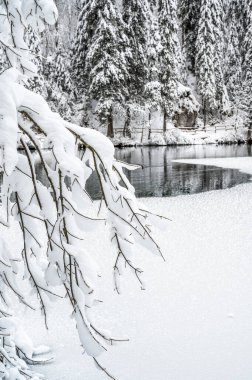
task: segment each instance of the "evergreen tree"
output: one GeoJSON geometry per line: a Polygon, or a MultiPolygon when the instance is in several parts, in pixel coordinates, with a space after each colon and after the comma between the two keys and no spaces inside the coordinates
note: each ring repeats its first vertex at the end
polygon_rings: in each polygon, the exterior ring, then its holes
{"type": "Polygon", "coordinates": [[[149,104],[150,110],[156,110],[161,104],[161,100],[160,87],[161,87],[159,79],[160,79],[159,56],[162,48],[158,22],[154,14],[150,12],[150,16],[151,20],[147,54],[148,63],[148,72],[147,83],[145,89],[145,96],[149,104]]]}
{"type": "Polygon", "coordinates": [[[102,123],[107,122],[107,132],[108,136],[113,137],[114,133],[113,128],[113,109],[114,105],[119,104],[123,105],[127,94],[126,87],[126,82],[128,74],[127,69],[125,47],[127,44],[127,39],[124,33],[124,25],[120,15],[115,5],[115,0],[90,0],[84,2],[83,9],[80,15],[79,24],[77,32],[77,39],[75,43],[73,60],[76,76],[82,85],[84,90],[86,104],[90,106],[92,101],[96,101],[96,106],[95,111],[102,123]]]}
{"type": "Polygon", "coordinates": [[[199,24],[199,28],[198,33],[196,44],[196,61],[195,65],[196,73],[198,80],[198,90],[202,98],[202,102],[204,118],[204,125],[206,125],[207,112],[211,109],[215,107],[216,91],[216,82],[214,66],[214,61],[215,37],[212,18],[211,9],[211,0],[202,0],[199,24]]]}
{"type": "Polygon", "coordinates": [[[151,122],[152,112],[158,110],[162,103],[161,94],[160,72],[159,61],[159,55],[162,49],[158,22],[155,16],[155,9],[153,4],[149,11],[150,19],[150,31],[149,36],[147,53],[148,65],[148,71],[147,84],[146,82],[144,97],[145,97],[149,113],[149,139],[151,132],[151,122]]]}
{"type": "Polygon", "coordinates": [[[222,0],[213,0],[211,7],[211,11],[213,19],[213,23],[215,38],[214,61],[214,65],[216,81],[216,101],[217,109],[221,118],[223,113],[224,114],[228,113],[230,107],[229,103],[229,99],[226,87],[224,81],[224,19],[224,9],[222,0]]]}
{"type": "Polygon", "coordinates": [[[53,82],[56,83],[58,87],[60,92],[64,92],[70,95],[73,90],[72,77],[71,79],[70,69],[70,65],[69,58],[67,54],[64,50],[62,46],[60,46],[57,51],[54,60],[54,65],[53,82]]]}
{"type": "Polygon", "coordinates": [[[224,81],[223,67],[224,59],[223,22],[223,6],[220,0],[202,0],[201,7],[198,34],[196,44],[196,73],[198,80],[198,89],[202,99],[204,119],[204,125],[206,125],[207,118],[209,111],[217,110],[221,113],[226,112],[229,106],[228,97],[224,81]]]}
{"type": "Polygon", "coordinates": [[[67,94],[70,90],[72,79],[75,83],[76,99],[82,104],[84,125],[88,125],[89,116],[95,111],[102,123],[109,120],[112,126],[109,108],[113,114],[125,118],[124,134],[131,135],[131,120],[140,112],[146,115],[146,108],[150,113],[161,105],[164,115],[164,129],[166,129],[166,120],[173,117],[178,99],[177,88],[180,81],[184,86],[193,85],[194,79],[191,74],[195,75],[206,121],[206,116],[219,117],[229,113],[230,104],[229,99],[237,109],[240,97],[248,102],[249,84],[245,83],[248,77],[249,63],[249,31],[251,7],[251,0],[110,0],[106,4],[105,0],[76,0],[71,3],[58,0],[60,10],[65,12],[64,20],[59,25],[48,43],[55,46],[55,40],[64,40],[64,50],[51,62],[55,79],[62,91],[67,94]],[[66,32],[70,22],[75,20],[79,11],[79,19],[73,45],[71,63],[72,71],[65,69],[68,53],[66,55],[71,38],[66,32]],[[120,76],[101,71],[101,66],[112,60],[112,49],[115,49],[115,66],[120,76]],[[105,92],[105,85],[101,83],[103,76],[109,84],[105,92]],[[113,7],[113,17],[109,15],[113,7]],[[240,87],[242,79],[244,90],[240,87]],[[107,7],[107,16],[103,11],[107,7]],[[180,18],[180,25],[178,25],[178,14],[180,18]]]}
{"type": "Polygon", "coordinates": [[[41,43],[40,38],[38,34],[29,26],[26,31],[26,39],[28,47],[33,57],[32,61],[36,66],[37,70],[37,74],[32,78],[29,79],[29,88],[33,91],[44,95],[44,87],[43,64],[42,58],[41,43]]]}
{"type": "Polygon", "coordinates": [[[187,58],[189,62],[189,70],[190,68],[194,74],[195,65],[196,47],[196,43],[198,32],[200,14],[201,0],[181,0],[180,5],[180,14],[182,33],[182,46],[186,53],[187,58]]]}
{"type": "Polygon", "coordinates": [[[226,44],[226,53],[225,68],[226,66],[225,75],[225,81],[230,99],[233,102],[235,102],[237,106],[238,97],[240,93],[240,89],[242,76],[241,68],[242,60],[240,44],[239,35],[239,29],[238,27],[239,23],[237,15],[237,1],[233,0],[230,4],[226,20],[226,33],[227,37],[226,44]]]}
{"type": "MultiPolygon", "coordinates": [[[[246,17],[245,16],[247,11],[247,7],[248,1],[246,0],[226,0],[227,4],[226,9],[226,14],[225,23],[228,29],[232,20],[236,23],[237,31],[239,37],[239,41],[242,41],[244,37],[244,30],[246,21],[246,17]]],[[[224,12],[225,10],[225,5],[224,7],[224,12]]]]}
{"type": "MultiPolygon", "coordinates": [[[[250,110],[252,106],[252,63],[251,65],[252,59],[252,4],[247,2],[246,15],[245,25],[246,25],[245,33],[245,37],[244,41],[243,50],[245,53],[243,65],[242,69],[243,71],[243,100],[246,110],[250,110]]],[[[252,114],[250,111],[250,115],[252,114]]]]}
{"type": "Polygon", "coordinates": [[[148,78],[148,64],[147,57],[148,41],[150,18],[148,5],[145,0],[123,0],[123,19],[126,26],[126,31],[129,43],[128,59],[129,75],[128,85],[130,100],[143,105],[143,94],[148,78]]]}
{"type": "Polygon", "coordinates": [[[94,28],[97,24],[98,10],[99,10],[98,5],[96,1],[94,2],[90,0],[83,0],[82,7],[79,15],[78,20],[77,28],[73,45],[72,54],[72,62],[73,72],[75,79],[75,83],[78,89],[82,92],[87,78],[85,77],[86,69],[86,56],[92,39],[94,34],[95,28],[94,28]]]}
{"type": "Polygon", "coordinates": [[[160,63],[160,78],[161,88],[162,104],[164,115],[164,124],[163,128],[166,132],[166,127],[167,117],[172,118],[174,110],[174,106],[178,96],[177,92],[179,71],[181,52],[178,37],[177,3],[176,0],[159,0],[159,6],[158,13],[161,42],[162,47],[159,55],[160,63]]]}
{"type": "MultiPolygon", "coordinates": [[[[239,19],[240,21],[241,27],[240,34],[241,40],[243,43],[243,40],[245,37],[250,24],[251,12],[252,5],[250,0],[243,0],[239,2],[239,0],[235,0],[238,2],[237,9],[237,13],[241,14],[240,15],[239,19]]],[[[245,57],[246,49],[246,44],[244,44],[244,48],[243,51],[244,53],[243,58],[245,57]]]]}

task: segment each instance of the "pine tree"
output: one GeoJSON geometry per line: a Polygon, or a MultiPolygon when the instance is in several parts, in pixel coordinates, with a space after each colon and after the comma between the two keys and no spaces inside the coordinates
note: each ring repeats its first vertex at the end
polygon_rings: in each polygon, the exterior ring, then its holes
{"type": "Polygon", "coordinates": [[[40,38],[38,34],[29,26],[26,31],[26,38],[27,44],[31,53],[33,57],[33,63],[36,65],[37,69],[37,73],[34,77],[29,79],[29,86],[32,90],[33,91],[44,95],[44,87],[43,64],[42,58],[41,43],[40,38]]]}
{"type": "Polygon", "coordinates": [[[117,104],[123,105],[127,94],[126,85],[126,81],[128,75],[125,54],[125,47],[127,44],[127,39],[124,33],[124,25],[120,15],[115,5],[115,0],[90,0],[84,2],[83,10],[80,15],[79,24],[77,32],[77,39],[75,43],[73,63],[75,67],[76,76],[83,87],[87,104],[91,105],[92,100],[96,102],[95,112],[103,124],[107,122],[107,132],[108,136],[113,137],[114,133],[113,128],[113,107],[117,104]]]}
{"type": "Polygon", "coordinates": [[[123,19],[126,26],[126,31],[129,43],[128,61],[129,73],[129,78],[128,85],[130,100],[131,102],[135,102],[139,104],[143,104],[143,94],[148,77],[148,73],[147,50],[148,46],[149,24],[150,19],[149,16],[149,8],[146,0],[123,0],[123,19]]]}
{"type": "MultiPolygon", "coordinates": [[[[239,18],[241,27],[240,28],[240,32],[241,42],[244,42],[244,40],[248,30],[250,24],[251,12],[252,5],[250,0],[242,0],[240,3],[239,0],[235,0],[240,4],[238,5],[237,6],[237,14],[238,12],[240,13],[240,17],[239,18]]],[[[245,58],[246,48],[246,44],[243,44],[243,59],[245,58]]]]}
{"type": "Polygon", "coordinates": [[[186,53],[187,58],[189,62],[189,68],[194,74],[195,67],[196,43],[198,32],[200,13],[201,4],[201,0],[181,0],[179,10],[181,22],[182,34],[182,46],[186,53]]]}
{"type": "Polygon", "coordinates": [[[161,87],[159,79],[160,78],[159,57],[162,48],[158,22],[154,14],[150,10],[150,29],[148,45],[147,54],[148,63],[147,61],[148,68],[148,72],[147,83],[145,87],[145,96],[149,104],[150,110],[156,110],[161,104],[161,100],[160,87],[161,87]]]}
{"type": "Polygon", "coordinates": [[[174,110],[174,106],[178,96],[177,91],[180,60],[181,54],[178,36],[177,4],[176,0],[159,0],[159,5],[158,14],[162,48],[160,52],[160,78],[161,88],[162,104],[164,115],[164,124],[163,128],[166,132],[166,127],[167,117],[172,118],[174,110]]]}
{"type": "Polygon", "coordinates": [[[90,0],[83,0],[82,7],[79,15],[78,20],[77,28],[73,45],[72,54],[72,62],[73,72],[75,79],[75,83],[78,89],[82,92],[87,78],[85,76],[86,60],[86,56],[92,39],[94,34],[95,29],[94,27],[97,23],[98,6],[97,3],[90,0]]]}
{"type": "Polygon", "coordinates": [[[71,79],[70,70],[70,65],[69,58],[67,54],[64,50],[62,46],[59,46],[58,50],[55,55],[54,61],[54,65],[53,82],[57,84],[58,87],[60,92],[64,92],[70,95],[73,90],[72,77],[71,79]]]}
{"type": "Polygon", "coordinates": [[[242,69],[243,71],[243,101],[246,109],[251,110],[252,106],[252,65],[251,66],[252,58],[252,4],[247,1],[246,14],[245,25],[246,25],[244,42],[243,46],[243,50],[245,53],[242,69]]]}
{"type": "MultiPolygon", "coordinates": [[[[96,82],[92,72],[95,62],[95,57],[87,68],[87,59],[96,42],[101,47],[102,38],[97,39],[97,33],[105,37],[106,31],[102,32],[101,20],[106,18],[103,13],[106,1],[98,0],[75,0],[72,4],[62,1],[58,1],[61,11],[65,10],[66,15],[64,20],[57,25],[57,30],[50,38],[50,44],[55,46],[55,40],[60,40],[64,36],[64,46],[63,57],[57,56],[53,66],[57,63],[59,70],[66,78],[61,80],[59,75],[56,81],[67,87],[71,87],[71,80],[74,79],[77,101],[82,103],[81,108],[85,110],[85,125],[89,125],[87,115],[91,115],[94,110],[102,123],[108,120],[108,105],[113,103],[114,115],[119,114],[125,118],[124,134],[131,135],[131,120],[136,112],[156,109],[160,103],[165,114],[165,119],[170,118],[176,109],[176,90],[178,81],[186,86],[192,82],[192,74],[196,76],[205,116],[221,117],[229,112],[230,104],[229,100],[238,107],[237,101],[243,96],[246,101],[248,89],[243,91],[240,86],[241,76],[244,80],[244,88],[248,87],[245,80],[249,60],[247,49],[249,22],[249,15],[251,11],[251,0],[110,0],[106,6],[110,10],[112,1],[117,16],[110,18],[106,25],[111,25],[117,36],[117,50],[121,58],[115,61],[124,63],[117,66],[122,75],[119,87],[115,86],[115,90],[120,92],[118,98],[113,95],[113,100],[105,106],[104,96],[97,98],[97,89],[91,95],[91,82],[96,82]],[[64,72],[65,54],[72,36],[66,36],[66,30],[63,26],[66,19],[74,21],[79,11],[79,18],[72,51],[71,69],[64,72]],[[180,25],[178,25],[177,12],[180,18],[180,25]]],[[[111,95],[113,85],[107,90],[111,95]]],[[[103,60],[102,54],[96,59],[103,60]]],[[[106,49],[110,49],[105,42],[106,49]]]]}
{"type": "Polygon", "coordinates": [[[211,0],[202,0],[199,24],[199,28],[198,33],[196,44],[196,61],[195,65],[196,73],[198,80],[198,90],[202,98],[202,102],[204,118],[204,125],[206,125],[207,112],[211,109],[215,107],[216,91],[216,82],[214,66],[214,60],[215,36],[214,32],[212,16],[211,11],[211,0]]]}
{"type": "Polygon", "coordinates": [[[148,43],[147,56],[148,73],[147,82],[145,88],[144,98],[146,99],[147,106],[149,114],[149,139],[151,134],[151,124],[152,112],[158,110],[162,103],[161,94],[160,72],[159,61],[159,55],[162,49],[158,21],[156,18],[154,5],[149,9],[150,21],[150,30],[148,43]]]}
{"type": "Polygon", "coordinates": [[[227,44],[226,50],[225,57],[226,55],[225,64],[226,69],[225,72],[225,81],[229,96],[231,101],[237,104],[240,92],[240,88],[242,76],[241,68],[242,62],[241,47],[239,37],[239,23],[237,9],[237,0],[232,0],[229,6],[226,21],[226,29],[225,34],[227,35],[226,46],[227,44]]]}
{"type": "Polygon", "coordinates": [[[214,0],[212,3],[211,10],[213,19],[213,23],[215,38],[214,65],[216,81],[216,101],[217,109],[221,118],[223,113],[224,114],[228,113],[230,107],[229,103],[229,99],[226,87],[224,81],[224,28],[224,9],[222,0],[214,0]]]}
{"type": "Polygon", "coordinates": [[[196,43],[196,73],[198,80],[198,89],[202,99],[204,119],[204,125],[206,125],[207,118],[209,111],[218,110],[221,114],[228,109],[228,98],[226,88],[224,83],[223,64],[224,60],[223,55],[223,51],[224,45],[222,35],[223,37],[223,8],[220,0],[202,0],[201,6],[198,35],[196,43]]]}

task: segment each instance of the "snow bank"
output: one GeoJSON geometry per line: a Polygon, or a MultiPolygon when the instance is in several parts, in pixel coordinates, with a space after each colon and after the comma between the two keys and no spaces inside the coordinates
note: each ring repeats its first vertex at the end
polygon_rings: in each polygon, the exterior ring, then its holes
{"type": "Polygon", "coordinates": [[[142,139],[142,134],[140,133],[133,134],[132,138],[117,135],[112,141],[115,146],[119,146],[156,145],[160,146],[173,145],[194,145],[217,144],[230,144],[245,143],[247,138],[247,128],[241,127],[235,131],[234,129],[230,130],[230,126],[226,131],[222,125],[223,129],[215,131],[215,127],[214,126],[208,127],[206,132],[202,130],[183,131],[178,128],[174,127],[170,129],[165,133],[156,132],[154,128],[150,133],[150,137],[147,137],[148,133],[144,133],[142,139]]]}

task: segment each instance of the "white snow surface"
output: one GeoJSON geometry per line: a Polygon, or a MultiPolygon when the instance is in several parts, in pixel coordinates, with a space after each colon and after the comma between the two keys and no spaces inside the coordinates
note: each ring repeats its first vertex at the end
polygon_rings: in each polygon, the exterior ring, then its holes
{"type": "MultiPolygon", "coordinates": [[[[172,222],[165,222],[164,227],[157,234],[167,262],[150,255],[140,249],[138,253],[140,263],[143,268],[147,290],[140,291],[135,280],[126,272],[122,285],[123,294],[119,296],[113,291],[111,268],[116,255],[110,248],[108,239],[98,237],[108,233],[102,225],[86,240],[92,254],[99,257],[103,276],[100,280],[103,303],[97,309],[97,323],[105,328],[114,325],[114,336],[122,338],[122,331],[129,336],[130,342],[121,343],[100,358],[100,362],[119,380],[251,380],[252,374],[251,352],[252,348],[252,253],[251,249],[252,243],[251,229],[252,225],[252,184],[248,183],[230,189],[172,198],[154,198],[142,199],[142,203],[152,211],[172,217],[172,222]]],[[[50,311],[49,332],[44,331],[40,315],[27,311],[23,316],[24,324],[36,343],[51,345],[54,351],[55,360],[53,364],[37,368],[51,380],[101,380],[105,378],[104,374],[95,368],[91,359],[83,355],[73,321],[67,317],[68,308],[61,300],[50,311]]],[[[252,158],[235,158],[229,159],[194,160],[194,162],[212,164],[214,160],[217,166],[234,167],[252,173],[252,158]]]]}
{"type": "Polygon", "coordinates": [[[245,173],[252,174],[252,157],[232,157],[230,158],[218,158],[196,159],[186,159],[172,160],[175,162],[180,162],[190,164],[195,164],[213,166],[240,170],[240,171],[245,173]]]}

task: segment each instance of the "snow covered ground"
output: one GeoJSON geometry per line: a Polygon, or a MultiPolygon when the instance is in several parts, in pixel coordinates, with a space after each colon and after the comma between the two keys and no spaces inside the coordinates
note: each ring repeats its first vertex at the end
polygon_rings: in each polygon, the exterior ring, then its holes
{"type": "MultiPolygon", "coordinates": [[[[157,234],[165,256],[166,262],[155,256],[136,250],[136,254],[145,272],[146,291],[141,291],[133,278],[127,274],[122,281],[123,294],[119,296],[113,292],[111,270],[114,258],[107,239],[97,239],[100,233],[106,233],[102,227],[91,238],[90,248],[94,255],[99,257],[103,276],[101,280],[102,296],[105,302],[97,308],[98,320],[102,326],[113,329],[115,336],[129,336],[131,342],[118,345],[100,358],[101,363],[115,375],[119,380],[252,380],[252,363],[251,359],[252,343],[252,256],[251,252],[252,240],[251,232],[252,222],[252,184],[244,184],[231,189],[173,198],[150,198],[142,200],[151,210],[171,217],[173,221],[166,224],[157,234]]],[[[83,356],[73,323],[65,314],[68,310],[66,305],[59,303],[50,312],[49,332],[44,331],[39,315],[27,312],[24,319],[24,324],[37,343],[52,344],[55,358],[54,363],[38,368],[51,380],[97,380],[104,379],[104,374],[98,371],[87,357],[83,356]]],[[[216,166],[234,167],[252,173],[252,158],[215,159],[216,166]]],[[[212,160],[193,160],[201,163],[214,164],[212,160]]]]}
{"type": "Polygon", "coordinates": [[[150,138],[148,136],[148,130],[147,128],[143,137],[141,133],[133,133],[132,138],[122,137],[121,134],[115,136],[113,142],[115,146],[123,146],[146,145],[157,145],[161,146],[166,145],[194,145],[217,144],[227,144],[244,143],[247,138],[247,128],[240,127],[237,131],[231,129],[225,130],[224,127],[216,132],[214,127],[208,127],[206,132],[201,130],[197,131],[184,131],[173,127],[165,133],[156,132],[154,128],[151,133],[150,138]]]}

